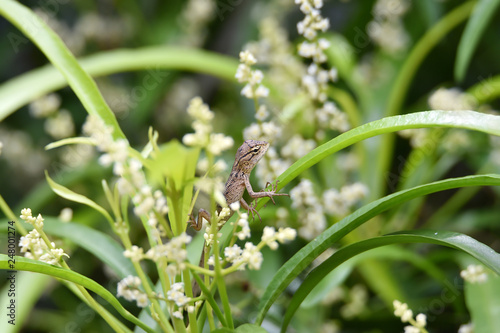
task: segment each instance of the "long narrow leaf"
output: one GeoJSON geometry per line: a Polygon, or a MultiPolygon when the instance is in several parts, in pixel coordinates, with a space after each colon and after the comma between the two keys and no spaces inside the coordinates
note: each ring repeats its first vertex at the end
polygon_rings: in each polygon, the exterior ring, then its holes
{"type": "MultiPolygon", "coordinates": [[[[109,304],[115,308],[121,316],[148,332],[155,333],[152,329],[140,321],[123,307],[120,303],[111,293],[96,282],[76,272],[52,265],[22,257],[15,257],[15,269],[19,271],[29,271],[47,275],[74,283],[84,287],[94,292],[106,300],[109,304]]],[[[7,255],[0,254],[0,269],[10,270],[9,258],[7,255]]]]}
{"type": "Polygon", "coordinates": [[[84,204],[94,209],[100,213],[109,221],[112,226],[113,224],[113,219],[105,209],[90,199],[80,194],[76,193],[65,187],[54,182],[49,176],[47,172],[45,172],[47,182],[54,192],[60,196],[68,200],[79,203],[84,204]]]}
{"type": "Polygon", "coordinates": [[[456,81],[461,81],[463,80],[468,66],[472,58],[474,52],[485,29],[490,22],[498,7],[500,0],[480,0],[476,5],[467,24],[459,44],[457,54],[454,71],[456,81]]]}
{"type": "Polygon", "coordinates": [[[28,8],[16,1],[8,0],[2,0],[0,3],[0,14],[12,23],[40,49],[65,78],[70,86],[78,97],[89,114],[98,116],[108,125],[114,128],[113,134],[115,138],[126,138],[118,125],[116,118],[103,98],[93,80],[82,68],[58,35],[42,20],[28,8]]]}
{"type": "Polygon", "coordinates": [[[262,296],[256,320],[256,324],[261,324],[269,308],[290,283],[294,279],[320,254],[332,244],[338,241],[348,233],[377,215],[395,206],[408,201],[414,198],[427,195],[436,192],[459,187],[474,186],[496,186],[500,185],[500,175],[478,175],[452,179],[447,179],[401,191],[372,202],[364,206],[332,226],[326,230],[294,255],[291,259],[287,261],[275,275],[262,296]]]}
{"type": "MultiPolygon", "coordinates": [[[[353,129],[338,136],[308,153],[297,161],[282,174],[278,178],[279,182],[278,189],[280,189],[290,182],[307,169],[319,162],[327,156],[360,141],[382,134],[399,131],[404,129],[442,127],[471,129],[494,135],[500,136],[500,116],[497,116],[470,111],[441,111],[437,110],[420,112],[404,115],[389,117],[368,123],[353,129]]],[[[261,198],[256,206],[260,208],[267,204],[268,198],[261,198]]]]}
{"type": "Polygon", "coordinates": [[[99,231],[77,223],[61,223],[58,219],[49,217],[44,217],[45,222],[44,229],[48,234],[60,237],[71,241],[77,245],[91,253],[97,258],[109,266],[118,277],[123,278],[129,275],[135,275],[136,273],[131,261],[123,255],[124,248],[118,242],[108,235],[99,231]]]}
{"type": "Polygon", "coordinates": [[[341,264],[354,256],[375,248],[392,244],[405,243],[431,243],[455,248],[463,251],[474,257],[493,270],[500,275],[500,255],[487,246],[466,235],[454,232],[441,231],[417,230],[415,231],[406,231],[370,239],[349,245],[339,250],[312,271],[309,274],[295,293],[287,309],[282,326],[282,332],[285,332],[288,325],[293,316],[305,298],[310,292],[324,277],[341,264]]]}
{"type": "MultiPolygon", "coordinates": [[[[97,77],[129,71],[147,70],[153,80],[159,81],[167,74],[160,71],[165,70],[182,70],[208,74],[224,79],[234,81],[234,75],[239,62],[233,58],[208,51],[182,47],[166,46],[153,46],[130,50],[121,49],[101,52],[79,59],[79,62],[83,69],[93,77],[97,77]]],[[[16,77],[0,85],[0,121],[21,107],[39,97],[67,86],[67,80],[50,64],[16,77]]]]}

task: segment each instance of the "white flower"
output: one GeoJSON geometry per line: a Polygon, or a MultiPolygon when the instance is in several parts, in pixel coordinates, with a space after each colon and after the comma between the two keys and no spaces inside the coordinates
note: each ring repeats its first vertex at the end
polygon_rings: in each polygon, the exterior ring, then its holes
{"type": "Polygon", "coordinates": [[[187,297],[184,292],[184,284],[183,282],[179,282],[171,285],[171,289],[167,292],[167,299],[173,301],[174,301],[177,306],[182,307],[188,303],[191,299],[192,298],[187,297]]]}
{"type": "Polygon", "coordinates": [[[149,304],[149,300],[146,294],[138,289],[141,285],[141,281],[138,276],[133,276],[129,275],[120,281],[117,286],[117,296],[122,297],[129,301],[136,300],[137,305],[140,307],[145,307],[149,304]]]}
{"type": "Polygon", "coordinates": [[[33,117],[40,118],[44,118],[49,116],[55,112],[59,109],[61,103],[61,99],[59,95],[55,94],[49,94],[42,97],[30,103],[29,108],[30,113],[33,117]]]}
{"type": "Polygon", "coordinates": [[[74,135],[74,126],[73,119],[70,112],[66,110],[61,110],[54,116],[49,118],[45,121],[44,126],[45,131],[55,139],[60,139],[68,137],[74,135]]]}
{"type": "Polygon", "coordinates": [[[218,133],[213,133],[211,134],[210,135],[210,142],[208,146],[207,145],[207,150],[211,152],[214,155],[219,155],[224,151],[232,147],[234,143],[234,141],[231,137],[223,135],[224,134],[218,133]]]}
{"type": "Polygon", "coordinates": [[[234,263],[241,260],[242,249],[237,245],[235,244],[231,247],[226,247],[224,250],[224,255],[227,261],[234,263]]]}
{"type": "Polygon", "coordinates": [[[249,242],[246,242],[244,250],[243,248],[242,254],[241,256],[244,262],[248,264],[248,268],[253,270],[257,270],[260,269],[263,259],[262,253],[260,252],[256,246],[249,242]]]}
{"type": "Polygon", "coordinates": [[[138,262],[142,259],[144,255],[143,250],[142,248],[135,245],[133,245],[129,250],[125,250],[124,252],[124,256],[131,259],[132,262],[138,262]]]}
{"type": "Polygon", "coordinates": [[[427,322],[426,321],[426,315],[421,313],[419,313],[416,317],[416,321],[417,325],[415,326],[421,327],[425,327],[427,322]]]}
{"type": "Polygon", "coordinates": [[[262,71],[258,70],[253,70],[249,67],[257,63],[257,61],[253,55],[248,49],[244,51],[240,52],[240,64],[237,69],[235,76],[240,83],[247,83],[241,91],[241,95],[245,96],[246,98],[251,99],[263,97],[267,97],[269,93],[269,89],[262,85],[261,83],[264,77],[262,71]]]}
{"type": "Polygon", "coordinates": [[[259,108],[256,113],[255,118],[259,121],[265,121],[269,115],[269,113],[265,105],[260,105],[259,108]]]}
{"type": "Polygon", "coordinates": [[[469,324],[464,324],[459,327],[458,333],[474,333],[474,325],[471,323],[467,323],[469,324]]]}
{"type": "Polygon", "coordinates": [[[476,108],[477,103],[472,96],[468,94],[463,92],[457,88],[452,88],[448,89],[444,88],[439,88],[429,97],[428,102],[429,106],[433,109],[438,110],[471,110],[476,108]]]}
{"type": "Polygon", "coordinates": [[[278,242],[276,242],[276,238],[275,236],[276,232],[274,228],[272,227],[266,226],[265,228],[264,226],[263,234],[261,240],[267,244],[271,250],[276,250],[278,247],[278,242]]]}
{"type": "Polygon", "coordinates": [[[248,214],[244,213],[243,212],[237,222],[237,225],[242,229],[234,234],[241,240],[243,240],[250,237],[251,236],[249,224],[248,219],[248,214]]]}
{"type": "Polygon", "coordinates": [[[237,202],[234,202],[229,205],[230,209],[234,211],[238,211],[240,209],[240,205],[239,201],[235,201],[237,202]]]}
{"type": "Polygon", "coordinates": [[[67,207],[62,209],[59,215],[59,219],[64,222],[69,222],[72,220],[73,216],[73,211],[71,208],[67,207]]]}
{"type": "Polygon", "coordinates": [[[249,66],[253,65],[257,63],[257,61],[253,54],[250,51],[246,50],[244,51],[242,51],[239,53],[240,61],[241,62],[249,66]]]}
{"type": "Polygon", "coordinates": [[[488,275],[483,265],[469,265],[466,269],[461,271],[460,274],[463,279],[470,283],[478,283],[478,284],[486,282],[488,278],[488,275]]]}
{"type": "Polygon", "coordinates": [[[316,147],[315,141],[310,139],[308,140],[303,139],[298,133],[291,138],[285,146],[281,149],[281,153],[283,157],[291,158],[295,160],[300,158],[308,153],[316,147]]]}

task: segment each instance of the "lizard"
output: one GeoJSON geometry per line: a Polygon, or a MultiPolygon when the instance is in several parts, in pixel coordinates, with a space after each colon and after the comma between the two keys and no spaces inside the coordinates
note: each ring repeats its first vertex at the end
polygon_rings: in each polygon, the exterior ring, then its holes
{"type": "MultiPolygon", "coordinates": [[[[271,185],[271,191],[263,191],[255,192],[252,187],[249,178],[251,172],[264,155],[268,149],[270,144],[266,141],[246,140],[238,149],[235,158],[234,164],[227,180],[223,194],[228,206],[235,202],[239,202],[241,206],[254,216],[255,214],[261,219],[255,207],[245,201],[243,197],[245,189],[252,198],[256,199],[265,197],[269,197],[275,205],[274,196],[290,196],[285,193],[276,193],[277,183],[267,183],[266,187],[271,185]]],[[[198,213],[198,218],[196,221],[191,213],[188,222],[197,231],[201,230],[203,223],[203,219],[211,222],[211,213],[201,208],[198,213]]],[[[223,218],[220,222],[225,223],[235,213],[231,209],[231,213],[223,218]]],[[[199,294],[199,287],[194,280],[192,288],[195,294],[199,294]]],[[[203,249],[200,261],[199,266],[203,268],[204,264],[205,251],[203,249]]],[[[218,209],[219,213],[222,208],[219,205],[218,209]]],[[[205,249],[206,240],[203,247],[205,249]]]]}
{"type": "MultiPolygon", "coordinates": [[[[260,218],[260,217],[254,206],[249,205],[243,198],[245,188],[252,199],[256,199],[268,196],[275,205],[274,196],[290,196],[285,193],[276,193],[277,182],[272,184],[268,182],[266,186],[271,185],[271,191],[264,191],[255,192],[253,189],[249,179],[251,172],[267,151],[269,147],[269,143],[265,141],[247,140],[238,148],[231,172],[225,185],[225,189],[223,193],[228,206],[235,202],[239,201],[241,206],[249,212],[253,218],[255,213],[260,218]]],[[[210,213],[203,209],[199,209],[197,222],[191,214],[189,223],[195,230],[199,231],[202,226],[202,219],[211,220],[210,213]]],[[[225,218],[226,222],[232,215],[233,211],[230,215],[225,218]]]]}

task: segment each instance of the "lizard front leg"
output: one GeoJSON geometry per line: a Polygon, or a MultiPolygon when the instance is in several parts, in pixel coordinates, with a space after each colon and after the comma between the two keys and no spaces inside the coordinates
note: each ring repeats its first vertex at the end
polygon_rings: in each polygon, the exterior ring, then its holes
{"type": "Polygon", "coordinates": [[[254,192],[248,177],[244,177],[245,186],[249,195],[253,198],[255,199],[265,197],[269,197],[273,203],[274,205],[275,203],[273,196],[289,196],[288,194],[284,193],[276,193],[276,189],[277,183],[277,181],[275,186],[274,183],[271,183],[271,191],[266,191],[254,192]]]}

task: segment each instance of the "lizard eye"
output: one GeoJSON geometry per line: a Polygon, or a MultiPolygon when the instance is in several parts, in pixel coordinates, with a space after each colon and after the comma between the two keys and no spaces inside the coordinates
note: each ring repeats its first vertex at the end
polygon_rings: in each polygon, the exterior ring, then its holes
{"type": "Polygon", "coordinates": [[[256,154],[257,153],[260,151],[261,147],[259,144],[258,146],[256,146],[251,149],[252,153],[256,154]]]}

